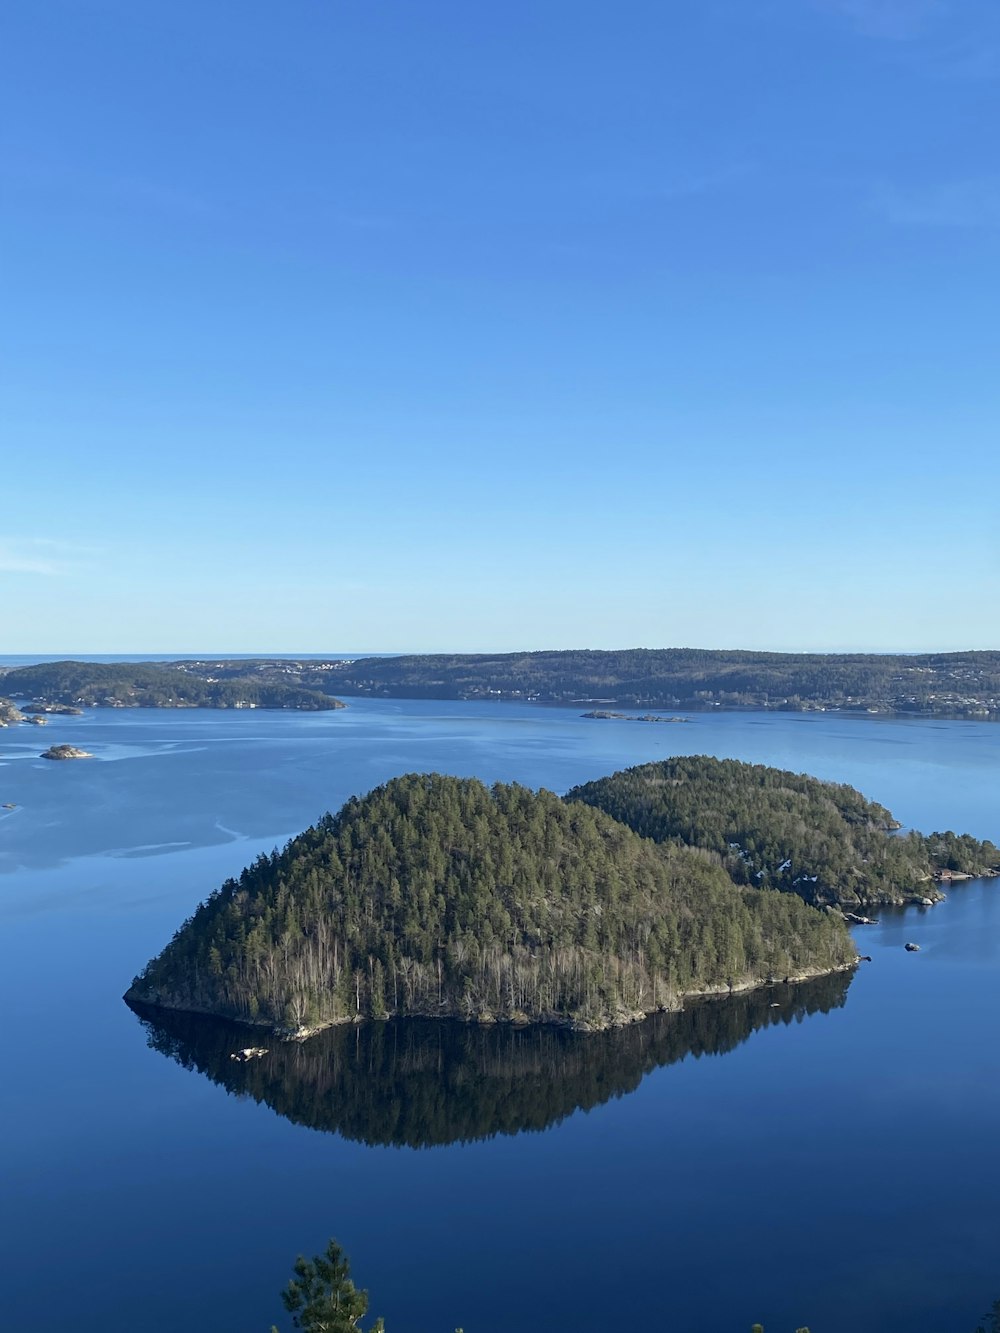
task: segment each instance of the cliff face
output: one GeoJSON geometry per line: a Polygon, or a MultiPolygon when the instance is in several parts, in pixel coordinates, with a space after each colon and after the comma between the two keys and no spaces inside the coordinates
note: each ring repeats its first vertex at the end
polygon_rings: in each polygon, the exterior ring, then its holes
{"type": "Polygon", "coordinates": [[[396,780],[325,818],[270,857],[263,857],[207,900],[134,983],[128,998],[166,1008],[211,1013],[297,1033],[358,1018],[397,1015],[456,1016],[471,1020],[553,1021],[600,1027],[678,1005],[685,995],[746,988],[774,978],[812,975],[850,966],[857,956],[843,922],[788,895],[738,888],[720,866],[694,849],[656,846],[597,810],[526,789],[426,774],[396,780]]]}

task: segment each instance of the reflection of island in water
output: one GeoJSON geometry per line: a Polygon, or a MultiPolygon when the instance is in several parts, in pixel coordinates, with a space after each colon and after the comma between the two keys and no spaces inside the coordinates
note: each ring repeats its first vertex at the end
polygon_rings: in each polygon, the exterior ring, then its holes
{"type": "Polygon", "coordinates": [[[258,1031],[213,1018],[157,1011],[155,1019],[137,1008],[151,1047],[204,1074],[233,1093],[265,1103],[292,1122],[376,1145],[433,1146],[548,1128],[579,1109],[586,1110],[634,1090],[648,1072],[691,1056],[723,1054],[741,1044],[758,1028],[801,1021],[807,1015],[843,1006],[853,974],[838,973],[791,985],[781,985],[694,1004],[682,1013],[657,1014],[640,1023],[601,1033],[580,1033],[553,1027],[471,1026],[453,1020],[407,1019],[330,1028],[304,1042],[271,1042],[265,1054],[241,1063],[232,1054],[262,1039],[258,1031]]]}

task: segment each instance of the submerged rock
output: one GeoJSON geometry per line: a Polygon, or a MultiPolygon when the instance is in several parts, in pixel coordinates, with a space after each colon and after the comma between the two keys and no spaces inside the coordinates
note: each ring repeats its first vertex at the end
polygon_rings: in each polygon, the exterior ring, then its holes
{"type": "Polygon", "coordinates": [[[248,1047],[235,1052],[230,1055],[230,1060],[245,1063],[255,1059],[262,1058],[268,1054],[267,1049],[262,1047],[248,1047]]]}

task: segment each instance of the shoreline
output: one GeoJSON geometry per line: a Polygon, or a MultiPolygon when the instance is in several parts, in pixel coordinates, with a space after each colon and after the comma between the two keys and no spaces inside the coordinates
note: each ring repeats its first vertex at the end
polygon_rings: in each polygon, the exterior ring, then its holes
{"type": "Polygon", "coordinates": [[[676,1003],[620,1013],[610,1017],[584,1021],[554,1014],[534,1017],[526,1014],[506,1015],[481,1014],[472,1016],[450,1011],[389,1012],[379,1017],[360,1013],[330,1020],[292,1030],[266,1021],[238,1018],[209,1009],[162,1004],[142,998],[130,986],[121,999],[140,1017],[162,1013],[186,1014],[221,1021],[259,1033],[265,1032],[283,1042],[304,1042],[330,1028],[415,1019],[460,1022],[470,1027],[507,1026],[516,1028],[537,1027],[560,1028],[582,1033],[596,1033],[632,1026],[660,1013],[681,1013],[689,1001],[711,1001],[779,985],[795,985],[822,977],[854,971],[862,961],[859,953],[852,961],[829,968],[808,969],[780,978],[748,980],[732,986],[726,985],[680,994],[676,1003]]]}

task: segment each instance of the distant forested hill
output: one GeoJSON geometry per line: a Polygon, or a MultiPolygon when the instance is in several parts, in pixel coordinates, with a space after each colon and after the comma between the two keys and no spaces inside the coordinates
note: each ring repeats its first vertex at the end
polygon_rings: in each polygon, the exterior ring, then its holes
{"type": "Polygon", "coordinates": [[[682,649],[636,649],[620,651],[560,651],[494,655],[430,655],[320,661],[193,662],[176,664],[199,673],[248,675],[255,679],[291,681],[330,693],[452,699],[515,699],[567,705],[604,704],[633,708],[812,710],[820,708],[886,715],[1000,719],[1000,651],[913,655],[792,654],[682,649]]]}
{"type": "Polygon", "coordinates": [[[820,912],[793,895],[736,886],[719,863],[699,850],[654,844],[591,806],[518,787],[427,774],[395,779],[295,837],[282,852],[262,857],[209,898],[135,981],[127,998],[140,1003],[263,1023],[279,1030],[311,1029],[360,1016],[418,1015],[565,1021],[600,1026],[676,1006],[686,994],[751,986],[768,979],[828,972],[854,963],[857,954],[841,917],[820,912]]]}
{"type": "Polygon", "coordinates": [[[885,807],[868,800],[852,787],[760,765],[696,756],[639,766],[570,790],[565,800],[586,802],[660,843],[701,848],[717,857],[735,882],[794,892],[811,903],[849,906],[891,903],[941,897],[933,882],[934,872],[953,871],[983,874],[1000,867],[1000,850],[994,844],[950,833],[894,835],[899,826],[885,807]]]}
{"type": "Polygon", "coordinates": [[[4,692],[19,699],[45,704],[126,707],[270,708],[274,709],[329,710],[345,706],[328,695],[293,682],[241,678],[237,676],[212,680],[168,666],[149,664],[89,663],[67,661],[17,668],[0,676],[4,692]]]}

